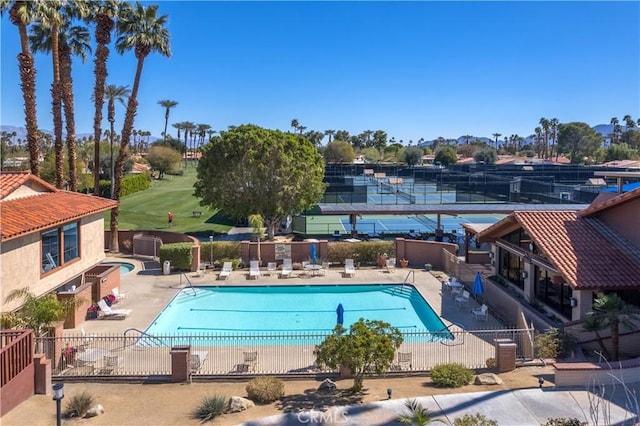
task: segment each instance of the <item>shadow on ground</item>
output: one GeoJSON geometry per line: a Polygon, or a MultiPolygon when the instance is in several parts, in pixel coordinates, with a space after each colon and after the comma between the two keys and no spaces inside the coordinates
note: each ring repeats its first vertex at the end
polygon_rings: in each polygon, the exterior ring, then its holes
{"type": "Polygon", "coordinates": [[[306,389],[303,394],[288,395],[282,398],[277,405],[278,409],[284,412],[297,412],[302,410],[325,409],[336,406],[362,404],[366,394],[366,390],[362,392],[356,392],[349,390],[320,391],[316,389],[306,389]]]}

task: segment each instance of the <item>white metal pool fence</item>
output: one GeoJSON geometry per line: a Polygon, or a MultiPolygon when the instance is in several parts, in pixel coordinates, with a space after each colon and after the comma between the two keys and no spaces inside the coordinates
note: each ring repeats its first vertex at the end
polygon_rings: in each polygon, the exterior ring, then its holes
{"type": "MultiPolygon", "coordinates": [[[[303,375],[330,371],[317,368],[314,353],[315,346],[323,340],[326,335],[322,333],[304,334],[297,333],[212,335],[151,336],[139,334],[126,336],[109,334],[37,338],[36,343],[38,350],[44,352],[52,362],[53,377],[70,376],[137,376],[141,377],[171,375],[172,361],[172,348],[179,345],[189,345],[193,354],[200,354],[191,372],[195,375],[213,375],[218,376],[246,374],[303,375]],[[254,353],[255,360],[247,361],[247,355],[254,353]]],[[[516,359],[523,361],[534,359],[533,330],[523,329],[479,330],[462,330],[453,327],[441,333],[417,331],[403,333],[404,340],[397,353],[409,354],[409,362],[398,363],[398,354],[391,369],[415,372],[427,371],[439,364],[456,362],[473,369],[486,367],[486,359],[495,357],[494,339],[508,339],[517,344],[516,359]]]]}

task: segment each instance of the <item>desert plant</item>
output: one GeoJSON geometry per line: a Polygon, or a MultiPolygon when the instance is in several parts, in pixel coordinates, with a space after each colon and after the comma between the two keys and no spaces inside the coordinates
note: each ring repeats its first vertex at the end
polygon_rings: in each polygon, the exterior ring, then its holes
{"type": "Polygon", "coordinates": [[[492,369],[496,367],[496,359],[492,357],[488,358],[487,358],[485,362],[487,368],[492,369]]]}
{"type": "Polygon", "coordinates": [[[453,388],[468,385],[472,380],[474,376],[473,372],[462,364],[456,363],[451,363],[449,364],[441,364],[434,367],[431,372],[432,381],[437,385],[441,387],[446,387],[453,388]]]}
{"type": "Polygon", "coordinates": [[[66,418],[79,418],[84,417],[88,410],[93,406],[94,402],[93,396],[86,391],[85,391],[77,395],[70,397],[66,405],[63,415],[66,418]]]}
{"type": "Polygon", "coordinates": [[[210,396],[205,396],[201,401],[198,407],[191,413],[191,417],[202,422],[211,421],[224,413],[228,405],[228,398],[225,396],[215,394],[210,396]]]}
{"type": "Polygon", "coordinates": [[[270,376],[265,376],[263,377],[257,377],[249,381],[246,387],[248,398],[256,403],[265,404],[273,402],[283,397],[284,395],[284,382],[280,379],[270,376]]]}
{"type": "Polygon", "coordinates": [[[405,405],[407,411],[397,418],[396,421],[402,424],[420,426],[437,422],[446,424],[446,422],[440,419],[436,419],[432,418],[433,415],[430,411],[415,400],[406,400],[405,405]]]}
{"type": "Polygon", "coordinates": [[[587,425],[587,422],[583,422],[575,418],[551,418],[542,426],[582,426],[587,425]]]}
{"type": "Polygon", "coordinates": [[[483,415],[479,413],[473,414],[475,415],[466,414],[462,417],[454,419],[454,426],[498,426],[498,422],[492,419],[488,419],[483,415]]]}
{"type": "Polygon", "coordinates": [[[551,328],[544,333],[536,334],[534,338],[534,345],[536,356],[539,358],[563,358],[575,345],[575,340],[565,333],[556,328],[551,328]]]}

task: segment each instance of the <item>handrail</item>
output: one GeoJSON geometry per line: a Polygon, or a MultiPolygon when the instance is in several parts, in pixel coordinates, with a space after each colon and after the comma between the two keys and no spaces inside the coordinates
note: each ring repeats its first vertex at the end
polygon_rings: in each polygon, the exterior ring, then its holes
{"type": "Polygon", "coordinates": [[[410,275],[412,275],[412,283],[415,283],[415,272],[412,268],[408,273],[403,282],[403,286],[406,283],[409,278],[410,275]]]}
{"type": "Polygon", "coordinates": [[[161,344],[164,345],[164,341],[150,334],[138,329],[134,327],[132,327],[127,329],[123,332],[124,343],[123,341],[123,347],[127,347],[126,342],[127,333],[131,331],[135,331],[139,333],[140,333],[141,336],[146,336],[151,338],[161,344]]]}
{"type": "Polygon", "coordinates": [[[184,272],[180,274],[180,285],[182,285],[182,276],[184,276],[189,284],[189,287],[191,287],[194,293],[194,295],[197,295],[197,292],[191,281],[189,279],[187,275],[184,272]]]}

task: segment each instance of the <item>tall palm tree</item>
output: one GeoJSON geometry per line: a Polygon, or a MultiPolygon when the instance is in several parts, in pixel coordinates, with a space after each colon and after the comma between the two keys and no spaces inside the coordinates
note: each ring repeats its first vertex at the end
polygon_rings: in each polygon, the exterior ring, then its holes
{"type": "Polygon", "coordinates": [[[617,142],[617,128],[619,125],[619,121],[617,117],[612,117],[610,121],[610,124],[614,126],[613,127],[611,135],[611,144],[616,144],[617,142]]]}
{"type": "MultiPolygon", "coordinates": [[[[557,140],[559,121],[557,118],[552,118],[549,123],[550,123],[551,141],[550,158],[554,157],[553,156],[557,141],[557,140]]],[[[558,157],[560,152],[556,152],[556,161],[558,157]]]]}
{"type": "Polygon", "coordinates": [[[199,137],[198,145],[199,144],[200,145],[204,144],[206,134],[211,128],[211,126],[207,124],[198,124],[197,127],[197,133],[199,137]]]}
{"type": "Polygon", "coordinates": [[[609,294],[599,293],[593,303],[593,310],[589,314],[595,316],[603,321],[606,325],[610,327],[612,352],[612,357],[611,361],[619,361],[619,329],[621,324],[630,329],[637,327],[636,322],[640,321],[640,310],[635,306],[628,304],[615,293],[609,294]]]}
{"type": "Polygon", "coordinates": [[[173,123],[172,126],[173,127],[176,129],[177,129],[177,136],[176,138],[180,140],[181,138],[181,132],[183,127],[182,126],[182,122],[178,122],[180,123],[173,123]]]}
{"type": "Polygon", "coordinates": [[[295,129],[293,130],[298,130],[299,126],[299,122],[298,119],[294,118],[291,122],[291,127],[295,129]]]}
{"type": "Polygon", "coordinates": [[[166,100],[161,100],[157,102],[157,103],[164,108],[165,108],[165,122],[163,135],[163,139],[166,140],[167,134],[168,118],[169,120],[170,109],[171,109],[178,105],[178,101],[166,100]]]}
{"type": "Polygon", "coordinates": [[[110,52],[108,46],[111,42],[111,34],[115,25],[115,19],[118,15],[119,11],[118,0],[92,0],[87,2],[88,9],[87,20],[96,24],[95,31],[95,38],[97,46],[94,62],[94,67],[95,81],[93,94],[94,108],[94,138],[97,142],[94,148],[94,195],[99,196],[99,184],[100,146],[99,142],[101,138],[102,112],[104,101],[104,93],[106,81],[108,75],[107,66],[107,62],[110,52]]]}
{"type": "Polygon", "coordinates": [[[535,150],[538,157],[539,158],[541,157],[542,149],[541,145],[542,141],[542,128],[537,126],[534,130],[535,136],[535,150]]]}
{"type": "Polygon", "coordinates": [[[539,120],[539,123],[543,131],[544,137],[543,154],[543,158],[548,158],[548,143],[549,137],[550,121],[543,117],[539,120]]]}
{"type": "MultiPolygon", "coordinates": [[[[116,49],[121,54],[129,50],[134,50],[137,61],[136,71],[130,97],[129,96],[121,137],[121,143],[115,169],[115,183],[113,199],[119,200],[121,191],[122,180],[124,173],[124,165],[138,104],[137,98],[144,61],[150,53],[155,52],[167,57],[171,55],[169,39],[170,35],[166,27],[167,21],[167,15],[158,16],[158,5],[144,6],[137,1],[133,6],[126,3],[117,26],[119,35],[116,42],[116,49]]],[[[117,205],[111,212],[111,237],[110,250],[114,252],[119,251],[118,240],[118,219],[119,209],[117,205]]]]}
{"type": "Polygon", "coordinates": [[[113,148],[113,144],[115,132],[114,130],[115,114],[115,105],[117,101],[126,107],[126,102],[130,95],[130,91],[127,86],[120,86],[109,84],[104,87],[103,95],[107,101],[107,118],[110,124],[110,129],[109,133],[110,139],[110,172],[111,190],[110,195],[112,199],[114,195],[114,188],[115,184],[114,173],[113,148]]]}
{"type": "Polygon", "coordinates": [[[22,0],[0,0],[0,13],[9,12],[9,21],[18,28],[20,39],[21,51],[18,55],[22,93],[23,97],[25,113],[25,121],[27,145],[29,152],[29,162],[30,170],[33,175],[39,176],[39,167],[40,147],[38,141],[38,131],[36,105],[36,93],[35,95],[36,82],[35,78],[36,72],[33,55],[30,50],[27,31],[28,25],[34,20],[34,16],[38,11],[41,5],[39,2],[33,2],[22,0]]]}
{"type": "Polygon", "coordinates": [[[634,128],[636,124],[635,122],[630,115],[625,115],[623,119],[624,123],[625,121],[625,125],[627,128],[627,130],[632,129],[634,128]]]}
{"type": "Polygon", "coordinates": [[[186,122],[182,122],[182,128],[184,132],[185,152],[185,169],[187,168],[187,164],[189,149],[189,139],[192,135],[192,134],[196,127],[195,123],[187,121],[186,122]]]}
{"type": "Polygon", "coordinates": [[[498,138],[503,135],[499,134],[501,133],[495,133],[491,135],[495,138],[495,145],[496,151],[498,148],[498,138]]]}
{"type": "Polygon", "coordinates": [[[328,143],[330,143],[332,142],[332,138],[335,133],[335,130],[328,129],[330,130],[325,130],[324,133],[325,135],[329,136],[329,140],[328,143]]]}
{"type": "Polygon", "coordinates": [[[600,348],[601,352],[607,360],[611,359],[609,352],[606,347],[602,338],[600,331],[604,330],[607,326],[605,319],[601,316],[591,313],[584,316],[582,320],[582,330],[586,332],[591,332],[595,333],[597,343],[600,348]]]}

